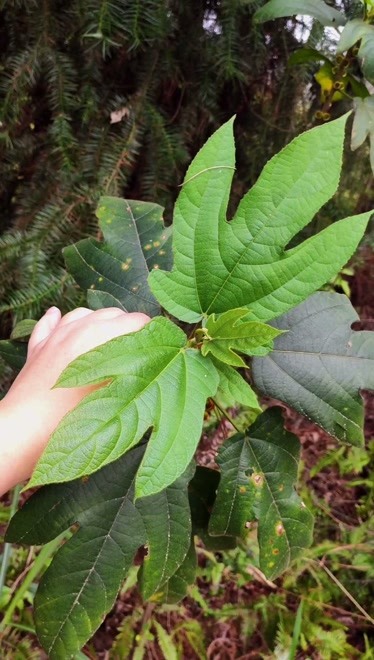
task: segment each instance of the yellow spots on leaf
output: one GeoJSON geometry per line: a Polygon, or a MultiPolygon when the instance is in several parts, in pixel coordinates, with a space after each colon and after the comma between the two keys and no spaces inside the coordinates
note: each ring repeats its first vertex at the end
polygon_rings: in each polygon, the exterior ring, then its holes
{"type": "Polygon", "coordinates": [[[154,247],[159,247],[160,245],[160,241],[154,241],[153,244],[154,247]]]}
{"type": "Polygon", "coordinates": [[[244,486],[239,486],[239,491],[241,494],[245,494],[247,492],[247,488],[244,486]]]}
{"type": "Polygon", "coordinates": [[[123,264],[122,262],[121,269],[124,271],[128,271],[130,269],[130,265],[128,263],[124,262],[123,264]]]}
{"type": "Polygon", "coordinates": [[[270,568],[274,567],[275,563],[274,561],[270,561],[272,562],[268,562],[268,568],[270,568]]]}
{"type": "Polygon", "coordinates": [[[160,256],[164,256],[166,254],[165,250],[160,250],[159,253],[160,256]]]}
{"type": "Polygon", "coordinates": [[[98,280],[98,282],[102,282],[103,281],[103,277],[99,277],[98,280]]]}
{"type": "Polygon", "coordinates": [[[278,555],[279,553],[279,549],[275,548],[272,550],[272,554],[274,555],[278,555]]]}
{"type": "Polygon", "coordinates": [[[148,598],[149,602],[160,602],[162,601],[164,596],[164,592],[160,591],[162,592],[157,592],[152,595],[152,596],[148,598]]]}
{"type": "Polygon", "coordinates": [[[300,505],[302,509],[305,509],[306,507],[305,503],[304,503],[302,500],[300,505]]]}
{"type": "Polygon", "coordinates": [[[144,250],[148,251],[152,248],[152,244],[150,243],[148,243],[144,245],[144,250]]]}
{"type": "Polygon", "coordinates": [[[280,522],[276,524],[275,531],[277,535],[278,536],[282,536],[285,532],[285,530],[283,524],[280,522]]]}
{"type": "Polygon", "coordinates": [[[278,489],[280,493],[281,492],[284,490],[284,484],[281,484],[278,489]]]}
{"type": "Polygon", "coordinates": [[[261,488],[263,485],[264,480],[263,475],[262,475],[258,473],[253,473],[250,478],[254,484],[257,488],[261,488]]]}
{"type": "Polygon", "coordinates": [[[132,287],[131,290],[132,292],[136,293],[139,289],[139,285],[136,285],[132,287]]]}
{"type": "Polygon", "coordinates": [[[160,268],[159,264],[154,264],[153,269],[158,270],[160,268]]]}
{"type": "Polygon", "coordinates": [[[89,288],[92,290],[95,289],[95,284],[91,284],[89,288]]]}

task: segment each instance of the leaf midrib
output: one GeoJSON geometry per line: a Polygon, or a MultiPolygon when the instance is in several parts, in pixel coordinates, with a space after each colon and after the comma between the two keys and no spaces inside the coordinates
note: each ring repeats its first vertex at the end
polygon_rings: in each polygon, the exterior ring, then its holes
{"type": "MultiPolygon", "coordinates": [[[[226,287],[228,281],[234,276],[234,272],[241,263],[248,252],[252,249],[254,245],[257,245],[256,241],[259,235],[266,225],[264,221],[260,228],[253,234],[249,243],[245,246],[243,251],[239,258],[228,273],[205,313],[209,313],[213,305],[223,289],[226,287]]],[[[290,189],[288,189],[287,198],[288,202],[294,189],[299,183],[299,180],[308,172],[309,162],[307,163],[290,189]]],[[[277,216],[280,208],[286,199],[284,197],[277,206],[272,203],[273,207],[269,215],[277,216]]],[[[235,229],[236,215],[230,222],[225,221],[233,234],[235,235],[235,229]]],[[[284,246],[278,246],[278,253],[279,257],[287,253],[284,246]]],[[[273,265],[278,263],[280,259],[273,261],[267,265],[273,265]]],[[[249,234],[248,221],[244,220],[249,234]]],[[[222,236],[222,229],[219,233],[219,243],[222,236]]],[[[257,181],[255,185],[249,192],[252,192],[258,183],[257,181]]],[[[302,226],[305,226],[310,222],[308,221],[302,226]]],[[[294,236],[300,229],[300,228],[295,231],[294,236]]],[[[227,268],[223,261],[222,261],[223,265],[227,268]]],[[[291,237],[287,243],[288,244],[292,237],[291,237]]],[[[245,264],[249,266],[253,264],[245,264]]]]}
{"type": "MultiPolygon", "coordinates": [[[[69,611],[61,624],[48,649],[48,653],[50,654],[57,639],[61,639],[60,634],[66,623],[69,620],[72,613],[75,608],[79,603],[79,599],[87,584],[93,572],[94,572],[98,575],[96,570],[96,566],[102,554],[105,545],[111,536],[110,533],[116,522],[123,508],[129,499],[128,496],[130,490],[133,485],[135,477],[134,476],[125,494],[122,499],[121,505],[118,509],[116,514],[109,525],[108,532],[103,538],[100,549],[96,557],[94,562],[90,568],[80,590],[77,594],[69,611]]],[[[91,631],[92,633],[91,619],[87,612],[86,608],[83,609],[86,611],[88,621],[89,621],[91,631]]],[[[105,594],[105,599],[107,599],[107,593],[105,588],[105,584],[102,580],[100,575],[100,580],[103,582],[105,594]]]]}
{"type": "MultiPolygon", "coordinates": [[[[119,409],[115,416],[108,419],[88,437],[84,438],[79,444],[75,446],[74,451],[75,452],[83,445],[87,443],[93,436],[100,432],[109,424],[113,422],[116,418],[120,416],[127,407],[133,404],[137,406],[137,399],[141,397],[147,389],[155,384],[158,385],[158,380],[167,370],[179,356],[180,354],[184,352],[184,347],[179,349],[177,353],[157,375],[136,395],[136,397],[119,409]]],[[[97,392],[95,392],[84,399],[82,402],[74,411],[78,409],[81,405],[88,402],[88,399],[95,400],[95,395],[97,396],[97,392]]],[[[86,471],[82,470],[75,478],[84,475],[86,471]]],[[[96,470],[108,463],[103,462],[96,470]]],[[[96,400],[104,399],[109,397],[100,397],[96,400]]],[[[63,457],[60,462],[64,460],[63,457]]],[[[53,464],[56,465],[57,461],[53,464]]],[[[65,479],[66,482],[69,479],[65,479]]],[[[113,382],[115,382],[114,378],[113,382]]]]}

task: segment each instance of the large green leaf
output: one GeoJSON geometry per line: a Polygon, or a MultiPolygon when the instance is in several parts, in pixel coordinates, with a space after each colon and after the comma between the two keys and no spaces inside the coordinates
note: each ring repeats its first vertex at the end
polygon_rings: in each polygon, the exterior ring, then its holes
{"type": "Polygon", "coordinates": [[[247,366],[238,353],[249,355],[266,355],[272,348],[274,339],[278,332],[269,325],[255,321],[243,321],[248,314],[248,310],[243,308],[229,310],[216,318],[214,314],[210,315],[205,324],[203,340],[201,351],[204,356],[210,353],[217,359],[229,365],[240,367],[247,366]]]}
{"type": "Polygon", "coordinates": [[[243,198],[232,222],[226,222],[226,211],[234,167],[234,142],[231,121],[220,128],[201,149],[189,168],[181,191],[175,206],[173,236],[174,266],[172,272],[153,271],[149,278],[151,289],[160,302],[170,313],[184,321],[196,322],[209,313],[221,313],[237,307],[249,307],[253,319],[265,321],[278,316],[298,304],[336,274],[353,253],[365,230],[370,214],[364,214],[333,223],[323,231],[291,249],[284,250],[292,238],[308,223],[323,204],[334,194],[339,182],[346,116],[330,123],[314,128],[295,139],[266,165],[256,184],[243,198]]]}
{"type": "Polygon", "coordinates": [[[102,469],[90,478],[42,488],[35,493],[12,519],[7,534],[7,541],[33,545],[47,542],[75,523],[79,523],[79,528],[57,553],[42,579],[35,600],[35,620],[38,637],[51,660],[64,660],[75,654],[92,635],[114,603],[117,593],[139,547],[146,543],[151,547],[144,576],[150,579],[148,594],[158,585],[159,579],[172,576],[183,562],[190,548],[191,524],[188,504],[187,485],[193,473],[192,467],[163,493],[147,499],[148,512],[140,500],[134,504],[134,479],[144,452],[144,446],[136,448],[114,463],[102,469]],[[164,547],[162,539],[167,539],[167,550],[162,558],[158,548],[164,547]],[[148,519],[151,511],[153,516],[152,525],[148,519]]]}
{"type": "Polygon", "coordinates": [[[374,81],[374,26],[360,19],[354,19],[347,23],[341,35],[339,43],[337,48],[337,52],[344,52],[360,41],[358,56],[362,61],[361,64],[364,75],[372,84],[374,81]]]}
{"type": "Polygon", "coordinates": [[[364,440],[362,427],[364,415],[363,402],[359,392],[360,388],[374,389],[374,333],[366,331],[352,331],[351,324],[359,319],[348,298],[338,293],[318,292],[298,307],[275,321],[274,326],[289,331],[276,339],[274,350],[269,356],[254,359],[252,369],[253,380],[261,392],[283,401],[315,422],[336,438],[360,447],[364,440]]]}
{"type": "Polygon", "coordinates": [[[97,212],[100,227],[105,240],[100,243],[90,238],[82,240],[65,248],[63,252],[67,268],[81,287],[88,290],[88,302],[93,309],[111,306],[115,306],[130,312],[137,311],[153,316],[160,314],[159,305],[152,294],[147,283],[148,274],[154,268],[170,269],[171,253],[170,228],[165,228],[162,219],[163,208],[156,204],[110,197],[102,197],[97,212]]]}
{"type": "Polygon", "coordinates": [[[260,569],[272,580],[288,567],[291,561],[301,554],[312,542],[313,518],[294,490],[298,470],[299,444],[298,438],[283,428],[283,419],[279,408],[272,408],[262,414],[246,432],[237,434],[226,441],[220,450],[217,459],[221,469],[221,478],[209,525],[209,533],[220,535],[245,536],[247,532],[247,525],[254,520],[258,520],[258,538],[260,553],[260,569]]]}
{"type": "Polygon", "coordinates": [[[186,347],[187,338],[183,331],[166,318],[157,317],[138,332],[116,338],[74,360],[58,379],[57,387],[75,387],[111,380],[110,384],[90,394],[70,413],[65,417],[54,433],[32,476],[29,486],[65,481],[89,474],[120,457],[140,440],[149,428],[153,428],[146,452],[136,478],[136,496],[140,497],[157,493],[174,481],[187,467],[193,455],[200,437],[206,399],[216,393],[219,377],[209,358],[203,358],[198,350],[186,347]]]}
{"type": "Polygon", "coordinates": [[[322,25],[329,26],[345,25],[346,21],[344,15],[321,0],[271,0],[255,12],[254,19],[259,22],[263,22],[277,18],[292,16],[298,14],[311,16],[319,21],[322,25]]]}

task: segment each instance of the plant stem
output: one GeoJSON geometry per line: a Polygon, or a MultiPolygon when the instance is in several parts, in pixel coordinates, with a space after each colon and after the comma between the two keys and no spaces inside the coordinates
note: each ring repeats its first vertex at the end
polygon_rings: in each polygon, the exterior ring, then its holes
{"type": "Polygon", "coordinates": [[[230,423],[237,432],[241,432],[241,430],[235,423],[231,417],[217,402],[213,397],[212,400],[215,406],[224,416],[230,423]]]}
{"type": "MultiPolygon", "coordinates": [[[[5,543],[4,548],[0,571],[0,598],[2,598],[6,577],[6,575],[9,564],[12,551],[12,543],[5,543]]],[[[10,510],[10,518],[13,516],[17,508],[21,489],[21,485],[17,485],[14,489],[13,492],[10,510]]]]}

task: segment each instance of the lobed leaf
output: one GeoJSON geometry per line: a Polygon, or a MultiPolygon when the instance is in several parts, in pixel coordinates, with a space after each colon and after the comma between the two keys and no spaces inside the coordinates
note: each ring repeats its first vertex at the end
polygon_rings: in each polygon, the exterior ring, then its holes
{"type": "Polygon", "coordinates": [[[353,253],[365,230],[370,213],[335,222],[323,231],[291,249],[284,249],[295,235],[304,227],[335,192],[339,181],[346,116],[330,123],[314,128],[295,139],[266,165],[255,186],[244,196],[232,221],[227,223],[225,216],[234,167],[234,146],[231,121],[220,128],[203,147],[189,167],[182,189],[175,206],[173,235],[174,266],[172,272],[154,271],[149,276],[150,287],[162,305],[173,315],[184,321],[197,323],[204,315],[224,312],[237,307],[250,308],[254,320],[268,321],[300,303],[339,271],[353,253]]]}
{"type": "Polygon", "coordinates": [[[255,520],[258,520],[258,538],[260,553],[260,568],[269,579],[274,579],[288,567],[291,561],[301,554],[312,542],[313,518],[294,490],[297,475],[299,452],[299,443],[298,438],[283,428],[283,419],[279,408],[271,408],[261,415],[245,433],[239,433],[228,439],[220,449],[217,460],[221,470],[221,477],[209,525],[209,534],[216,535],[246,536],[248,524],[255,520]]]}
{"type": "Polygon", "coordinates": [[[67,481],[93,472],[118,458],[138,442],[149,429],[153,429],[136,478],[136,496],[141,497],[159,492],[172,483],[188,467],[200,437],[206,400],[215,394],[218,384],[218,375],[212,362],[198,351],[186,347],[187,340],[183,331],[167,319],[160,317],[153,320],[138,332],[116,338],[79,357],[70,364],[58,380],[56,387],[74,387],[111,380],[105,388],[98,389],[85,398],[73,411],[66,415],[53,434],[47,447],[36,467],[28,486],[67,481]]]}
{"type": "Polygon", "coordinates": [[[346,19],[343,14],[327,4],[322,0],[271,0],[255,12],[254,19],[258,22],[263,22],[278,18],[291,16],[299,14],[311,16],[316,19],[324,26],[335,26],[345,25],[346,19]]]}
{"type": "Polygon", "coordinates": [[[95,309],[112,306],[131,312],[138,311],[153,316],[160,314],[160,308],[149,288],[147,281],[148,274],[154,268],[169,268],[171,256],[170,228],[165,228],[162,219],[163,208],[156,204],[110,197],[102,197],[97,210],[99,225],[105,240],[100,243],[91,238],[82,240],[65,248],[63,252],[67,268],[81,287],[88,290],[88,303],[95,309]]]}
{"type": "Polygon", "coordinates": [[[366,331],[353,331],[350,326],[359,319],[347,296],[336,293],[318,292],[302,304],[274,322],[275,327],[289,331],[275,340],[274,350],[269,356],[253,359],[252,372],[255,385],[266,395],[283,401],[316,423],[331,435],[342,441],[358,446],[364,443],[363,429],[364,412],[362,399],[358,391],[363,388],[374,389],[374,333],[366,331]]]}
{"type": "Polygon", "coordinates": [[[87,480],[78,480],[65,484],[44,487],[35,493],[12,519],[7,534],[7,541],[38,545],[52,539],[75,523],[79,523],[79,529],[59,550],[42,578],[35,600],[35,620],[38,637],[51,660],[72,657],[92,635],[114,603],[117,593],[139,547],[147,542],[150,549],[143,578],[151,580],[145,591],[150,595],[162,576],[172,576],[183,562],[190,548],[191,526],[188,504],[187,486],[193,471],[192,467],[163,493],[147,499],[148,512],[140,500],[134,504],[134,479],[145,449],[143,445],[134,449],[117,461],[101,470],[87,480]],[[163,539],[167,539],[167,551],[161,562],[159,548],[163,539]],[[152,510],[155,520],[150,525],[149,514],[152,510]]]}
{"type": "Polygon", "coordinates": [[[245,307],[240,309],[233,309],[221,314],[216,318],[214,313],[207,318],[204,330],[206,331],[201,348],[202,355],[207,356],[210,352],[217,360],[236,367],[246,366],[245,362],[237,353],[242,353],[248,355],[264,355],[272,349],[273,344],[272,340],[277,335],[275,329],[263,323],[252,321],[243,321],[244,317],[248,316],[248,311],[245,307]]]}

